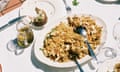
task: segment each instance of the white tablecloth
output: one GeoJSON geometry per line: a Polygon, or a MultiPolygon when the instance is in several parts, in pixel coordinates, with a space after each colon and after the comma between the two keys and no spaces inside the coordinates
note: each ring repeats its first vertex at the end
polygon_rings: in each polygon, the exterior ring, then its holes
{"type": "MultiPolygon", "coordinates": [[[[46,66],[42,64],[40,64],[36,61],[32,55],[32,45],[28,48],[26,48],[23,54],[17,56],[13,53],[15,52],[9,52],[7,49],[7,43],[12,39],[16,38],[16,30],[15,26],[17,25],[12,25],[12,26],[8,28],[1,32],[0,33],[0,64],[2,64],[2,66],[3,72],[60,72],[58,71],[65,72],[72,72],[72,69],[57,69],[46,66]]],[[[81,3],[76,7],[72,7],[74,13],[85,13],[94,15],[99,17],[104,20],[107,26],[107,40],[104,46],[108,46],[113,48],[117,48],[116,43],[112,35],[113,25],[118,22],[118,18],[120,17],[120,4],[118,5],[113,4],[111,5],[102,4],[97,2],[93,0],[77,0],[81,3]]],[[[63,4],[62,0],[50,0],[55,3],[57,8],[56,10],[56,14],[54,16],[53,21],[58,19],[66,15],[66,12],[64,6],[64,2],[63,4]]],[[[18,17],[19,9],[20,8],[18,8],[14,10],[1,17],[0,18],[0,26],[5,25],[6,23],[14,18],[18,17]]],[[[85,71],[86,72],[95,72],[89,68],[87,64],[83,66],[82,66],[85,71]]],[[[41,31],[35,31],[34,32],[36,38],[37,32],[41,33],[39,32],[41,31]]],[[[66,0],[68,1],[70,6],[71,6],[71,1],[73,0],[66,0]]],[[[78,68],[77,70],[76,68],[75,72],[79,72],[78,68]]]]}

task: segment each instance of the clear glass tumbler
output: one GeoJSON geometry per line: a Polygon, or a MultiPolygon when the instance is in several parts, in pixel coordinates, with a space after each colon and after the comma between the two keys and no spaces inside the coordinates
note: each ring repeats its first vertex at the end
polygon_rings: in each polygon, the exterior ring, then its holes
{"type": "Polygon", "coordinates": [[[17,42],[18,46],[23,47],[21,48],[25,48],[29,46],[33,41],[34,37],[33,32],[29,25],[24,23],[25,22],[21,22],[16,25],[17,33],[17,42]]]}
{"type": "Polygon", "coordinates": [[[21,55],[19,54],[23,53],[24,49],[30,46],[34,39],[34,35],[31,27],[30,26],[29,22],[31,22],[27,19],[30,17],[26,17],[24,18],[17,23],[16,26],[17,35],[15,36],[18,36],[14,39],[9,41],[7,45],[7,49],[10,51],[15,53],[15,55],[21,55]]]}

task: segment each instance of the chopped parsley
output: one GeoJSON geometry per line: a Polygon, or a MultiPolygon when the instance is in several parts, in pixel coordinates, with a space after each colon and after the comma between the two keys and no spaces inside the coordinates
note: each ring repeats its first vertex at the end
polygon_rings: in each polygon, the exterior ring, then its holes
{"type": "Polygon", "coordinates": [[[73,0],[72,2],[73,6],[76,6],[80,3],[76,0],[73,0]]]}

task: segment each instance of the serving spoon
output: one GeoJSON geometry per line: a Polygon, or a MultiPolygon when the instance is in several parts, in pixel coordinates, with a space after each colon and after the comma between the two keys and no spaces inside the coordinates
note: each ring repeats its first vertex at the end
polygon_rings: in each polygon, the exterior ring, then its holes
{"type": "Polygon", "coordinates": [[[87,45],[89,53],[90,56],[93,57],[97,62],[97,58],[89,43],[87,39],[87,32],[85,27],[81,26],[77,27],[74,31],[77,33],[82,35],[85,39],[86,40],[84,40],[87,45]]]}
{"type": "MultiPolygon", "coordinates": [[[[76,54],[74,54],[74,53],[70,51],[69,55],[70,54],[71,54],[70,57],[71,55],[70,59],[74,61],[79,69],[81,71],[79,72],[84,72],[81,66],[78,62],[76,58],[76,54]]],[[[67,4],[66,0],[63,0],[63,2],[64,2],[67,13],[68,14],[70,14],[72,10],[70,6],[67,4]]]]}
{"type": "Polygon", "coordinates": [[[84,71],[81,66],[78,62],[77,60],[78,54],[70,50],[68,51],[70,55],[70,57],[69,58],[75,62],[80,71],[80,72],[84,72],[84,71]]]}

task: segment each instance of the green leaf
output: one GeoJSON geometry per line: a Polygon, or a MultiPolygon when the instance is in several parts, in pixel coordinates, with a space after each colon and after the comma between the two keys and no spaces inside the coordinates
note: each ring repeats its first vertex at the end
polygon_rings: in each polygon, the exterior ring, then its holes
{"type": "Polygon", "coordinates": [[[73,0],[72,2],[73,6],[76,6],[80,3],[76,0],[73,0]]]}

